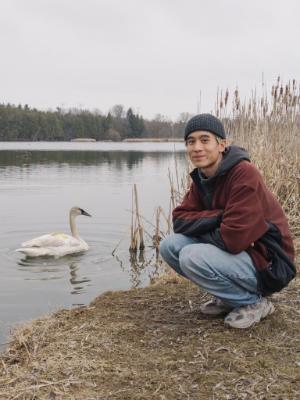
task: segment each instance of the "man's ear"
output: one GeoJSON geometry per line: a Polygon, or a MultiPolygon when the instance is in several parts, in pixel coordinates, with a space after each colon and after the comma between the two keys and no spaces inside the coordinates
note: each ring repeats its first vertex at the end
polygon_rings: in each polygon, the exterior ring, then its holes
{"type": "Polygon", "coordinates": [[[222,153],[224,152],[227,146],[227,144],[226,139],[224,139],[220,141],[219,144],[220,149],[222,153]]]}

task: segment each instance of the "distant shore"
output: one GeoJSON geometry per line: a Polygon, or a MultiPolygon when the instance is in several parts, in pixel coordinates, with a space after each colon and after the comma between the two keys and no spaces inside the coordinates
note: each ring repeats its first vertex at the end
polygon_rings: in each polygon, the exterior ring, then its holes
{"type": "Polygon", "coordinates": [[[74,138],[76,139],[72,139],[69,141],[74,142],[96,142],[96,139],[92,138],[74,138]]]}
{"type": "Polygon", "coordinates": [[[183,139],[181,138],[126,138],[128,139],[124,139],[123,142],[183,142],[183,139]]]}
{"type": "MultiPolygon", "coordinates": [[[[183,142],[183,139],[181,138],[126,138],[126,139],[119,141],[122,142],[183,142]]],[[[90,138],[75,138],[70,141],[72,142],[97,142],[96,139],[90,138]]],[[[114,142],[111,140],[102,140],[98,142],[114,142]]]]}

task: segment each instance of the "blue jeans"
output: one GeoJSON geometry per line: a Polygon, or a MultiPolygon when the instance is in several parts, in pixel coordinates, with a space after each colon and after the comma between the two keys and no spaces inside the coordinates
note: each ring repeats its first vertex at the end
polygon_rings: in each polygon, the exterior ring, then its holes
{"type": "Polygon", "coordinates": [[[257,283],[256,270],[249,255],[244,251],[237,254],[232,254],[224,251],[210,244],[202,244],[199,239],[179,234],[172,234],[164,239],[160,245],[160,253],[162,257],[175,271],[193,282],[205,291],[210,293],[224,302],[233,308],[256,303],[260,300],[261,296],[257,288],[257,283]]]}

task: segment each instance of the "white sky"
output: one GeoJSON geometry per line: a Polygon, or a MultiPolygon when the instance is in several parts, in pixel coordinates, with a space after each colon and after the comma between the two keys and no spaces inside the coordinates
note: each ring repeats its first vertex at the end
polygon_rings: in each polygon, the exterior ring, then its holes
{"type": "Polygon", "coordinates": [[[201,89],[201,112],[213,110],[217,87],[233,91],[238,84],[243,96],[250,97],[252,90],[261,87],[262,73],[269,88],[279,74],[285,80],[293,79],[300,80],[300,25],[299,21],[300,4],[299,0],[184,0],[0,0],[0,103],[26,104],[39,109],[79,107],[106,112],[115,104],[122,104],[127,108],[131,106],[145,117],[150,118],[159,113],[174,119],[182,112],[196,113],[201,89]]]}

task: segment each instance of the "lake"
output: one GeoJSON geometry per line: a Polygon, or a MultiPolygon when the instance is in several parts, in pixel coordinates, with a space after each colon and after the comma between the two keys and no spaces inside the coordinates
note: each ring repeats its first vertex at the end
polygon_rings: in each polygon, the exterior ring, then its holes
{"type": "Polygon", "coordinates": [[[159,273],[156,253],[150,246],[152,241],[148,239],[144,258],[138,256],[136,260],[132,260],[129,253],[132,197],[132,186],[137,183],[140,211],[145,220],[145,228],[149,235],[153,234],[151,223],[155,222],[155,208],[161,205],[165,211],[169,212],[170,192],[168,170],[174,171],[176,162],[180,171],[186,171],[186,159],[183,143],[111,143],[107,142],[85,143],[49,142],[0,142],[0,174],[1,196],[0,219],[1,223],[0,238],[0,266],[1,270],[0,291],[0,343],[4,343],[13,324],[30,320],[61,308],[68,308],[78,305],[87,304],[98,295],[109,290],[120,290],[144,286],[149,283],[149,279],[159,273]],[[71,206],[79,206],[91,214],[92,218],[80,216],[76,220],[80,236],[88,242],[90,249],[87,253],[55,259],[47,258],[30,259],[15,251],[22,242],[43,234],[58,231],[69,233],[68,213],[71,206]]]}

